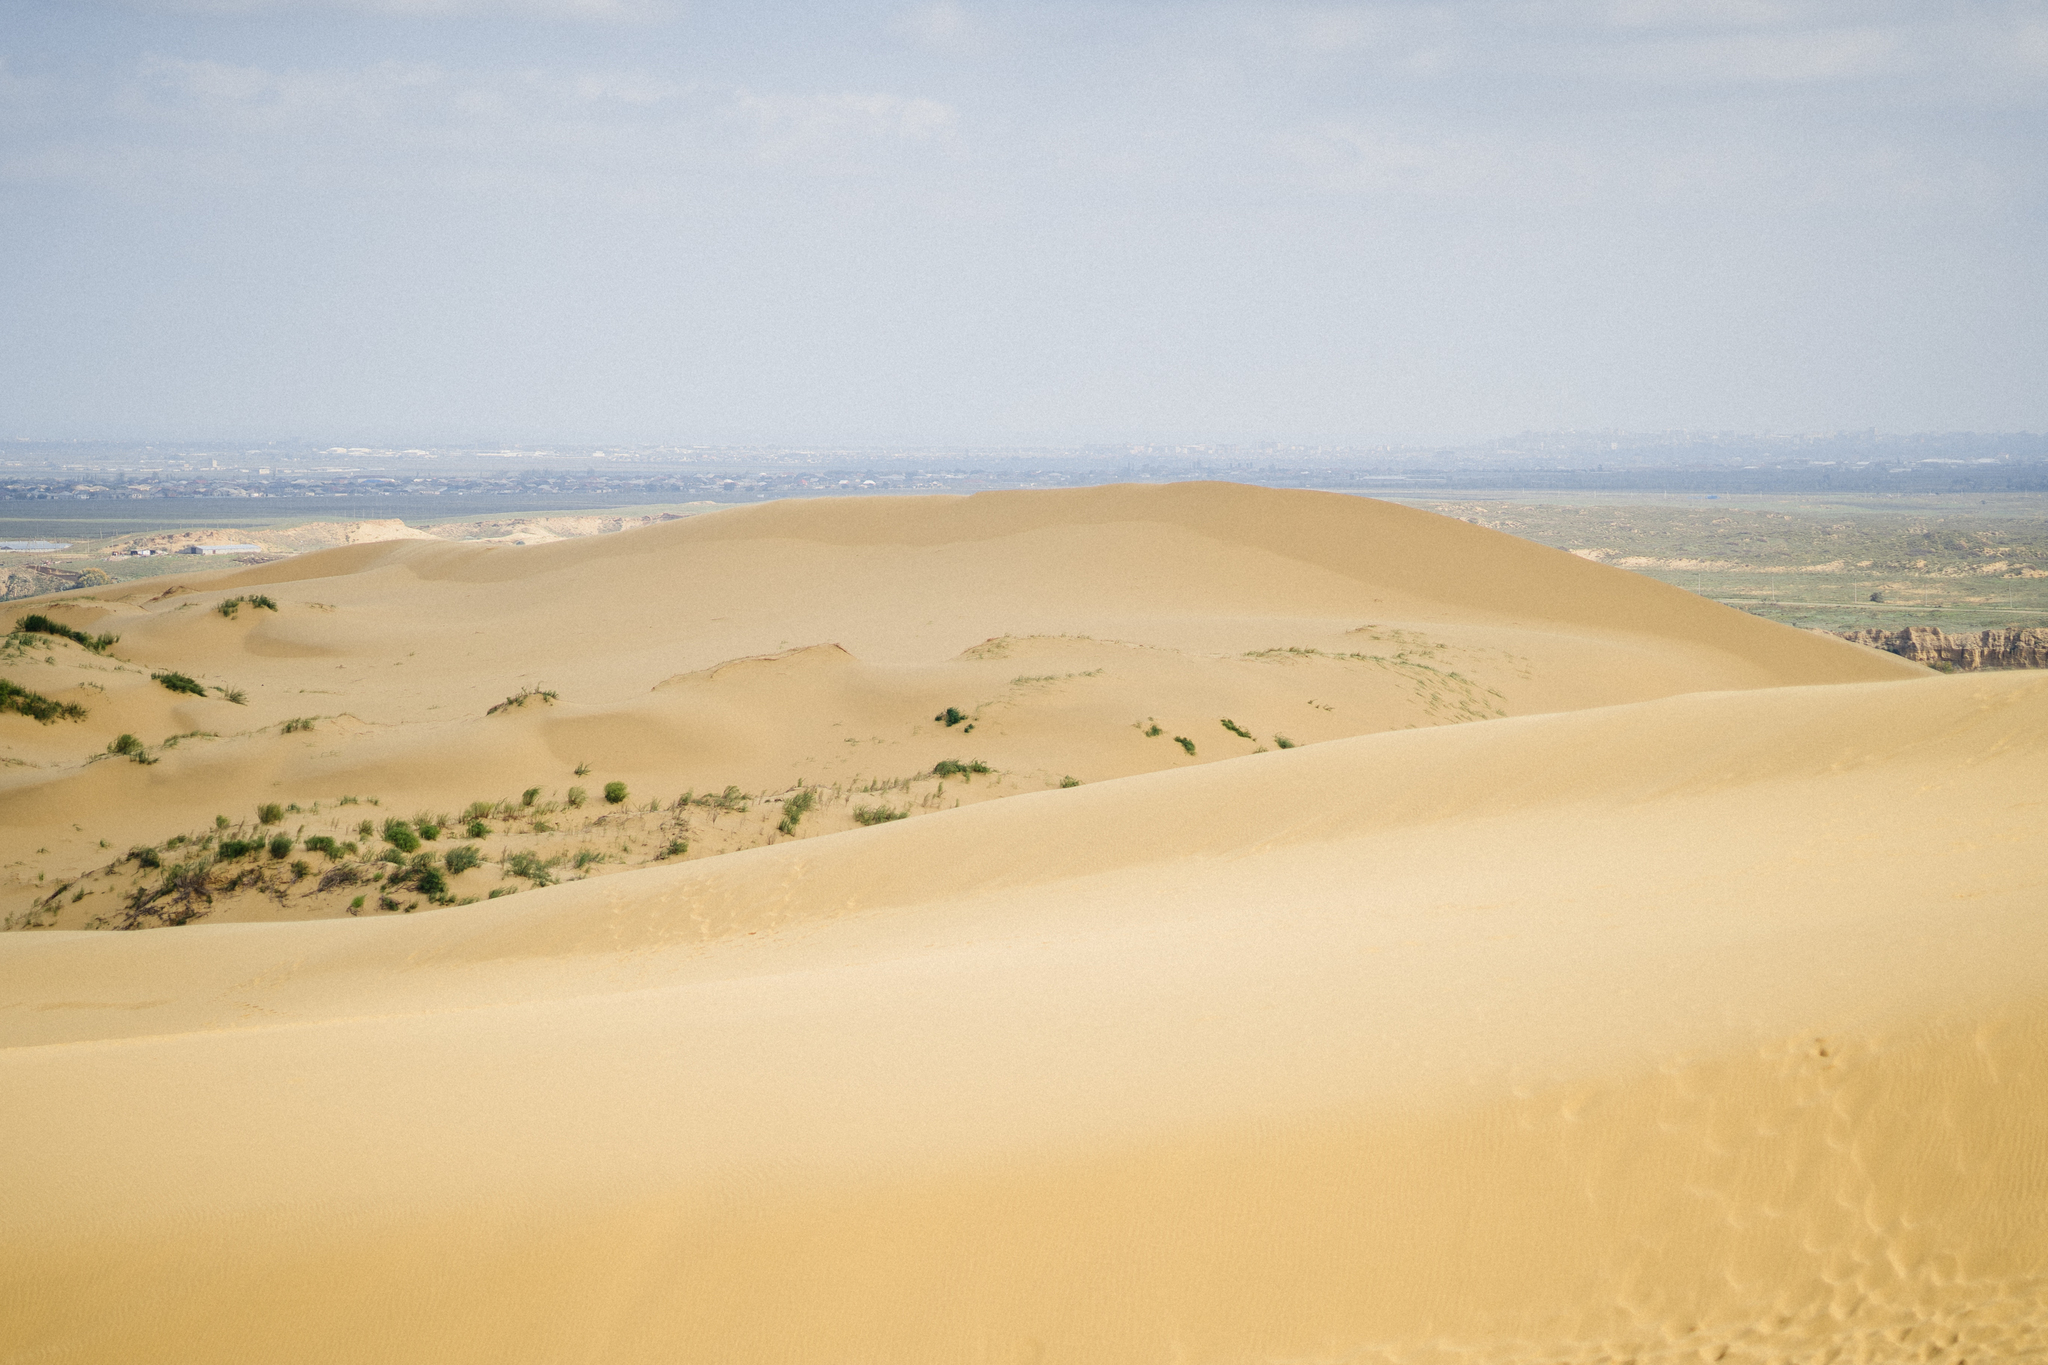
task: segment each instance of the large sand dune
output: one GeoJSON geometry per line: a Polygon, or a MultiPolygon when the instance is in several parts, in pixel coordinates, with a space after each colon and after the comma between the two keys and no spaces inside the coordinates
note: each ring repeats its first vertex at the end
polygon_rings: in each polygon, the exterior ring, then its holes
{"type": "MultiPolygon", "coordinates": [[[[500,808],[480,849],[493,861],[518,848],[630,867],[685,842],[696,857],[783,837],[771,803],[740,812],[675,806],[680,795],[737,789],[759,799],[815,786],[826,798],[798,835],[846,829],[864,800],[916,813],[1073,780],[1089,782],[1371,732],[1636,701],[1686,692],[1911,677],[1923,671],[1883,655],[1763,622],[1657,583],[1450,519],[1354,497],[1209,485],[950,497],[818,500],[739,509],[601,537],[524,547],[404,540],[348,546],[255,568],[22,603],[84,631],[121,635],[107,658],[41,635],[0,657],[0,676],[89,709],[87,721],[44,726],[1,714],[0,822],[16,833],[0,874],[0,915],[57,928],[109,922],[156,873],[122,855],[184,836],[188,849],[224,818],[239,837],[261,803],[287,806],[286,833],[349,838],[365,811],[336,807],[343,796],[377,801],[376,818],[455,812],[536,789],[547,830],[535,833],[529,807],[500,808]],[[600,826],[591,808],[553,810],[577,784],[592,792],[625,781],[633,797],[600,826]],[[946,759],[986,762],[989,777],[939,790],[930,769],[946,759]],[[168,669],[199,680],[206,696],[173,694],[150,680],[168,669]],[[137,736],[148,765],[105,754],[122,733],[137,736]],[[255,594],[277,604],[220,615],[218,604],[255,594]],[[556,696],[488,714],[523,688],[556,696]],[[955,728],[931,720],[949,706],[969,717],[955,728]]],[[[318,889],[324,877],[257,880],[205,902],[210,920],[341,914],[362,884],[318,889]]],[[[504,886],[495,867],[462,875],[457,899],[504,886]]]]}
{"type": "Polygon", "coordinates": [[[1008,801],[409,918],[0,938],[7,1050],[0,1053],[5,1359],[45,1361],[1991,1361],[2039,1355],[2048,1282],[2048,998],[2041,790],[2048,773],[2048,679],[2018,675],[1728,693],[1358,738],[1008,801]]]}
{"type": "MultiPolygon", "coordinates": [[[[728,806],[548,815],[608,849],[641,820],[691,830],[692,855],[472,905],[270,924],[234,907],[174,930],[0,933],[0,1362],[767,1362],[887,1365],[1317,1362],[1988,1362],[2048,1354],[2047,676],[1942,676],[1467,526],[1354,499],[1205,487],[761,507],[592,540],[514,549],[413,543],[352,547],[207,581],[160,601],[110,597],[61,609],[124,635],[112,656],[65,656],[104,687],[81,731],[230,702],[165,700],[149,668],[207,669],[248,689],[246,732],[83,766],[54,747],[0,796],[11,838],[86,841],[261,798],[321,803],[374,782],[393,808],[573,780],[768,792],[908,772],[972,753],[993,769],[963,785],[878,788],[920,814],[863,830],[813,814],[788,839],[728,806]],[[326,669],[348,697],[312,731],[277,731],[326,669]],[[484,714],[512,688],[546,683],[561,697],[484,714]],[[210,604],[256,591],[280,607],[222,617],[210,604]]],[[[483,845],[545,839],[516,798],[483,845]]],[[[96,874],[60,907],[114,901],[121,883],[96,874]]],[[[284,887],[279,915],[318,913],[318,894],[284,887]]]]}

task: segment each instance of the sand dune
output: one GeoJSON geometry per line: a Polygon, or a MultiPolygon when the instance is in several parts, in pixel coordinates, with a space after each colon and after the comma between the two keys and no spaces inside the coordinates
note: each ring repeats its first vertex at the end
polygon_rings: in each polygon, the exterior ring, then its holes
{"type": "MultiPolygon", "coordinates": [[[[1386,730],[1615,704],[1689,692],[1918,676],[1913,665],[1748,617],[1659,584],[1449,519],[1355,497],[1206,485],[945,497],[818,500],[744,508],[581,540],[523,547],[402,540],[350,545],[268,565],[20,604],[121,642],[104,658],[47,636],[14,638],[0,675],[90,711],[86,722],[45,725],[1,715],[0,821],[16,833],[0,876],[0,913],[13,925],[107,924],[160,874],[125,854],[228,837],[285,833],[353,841],[361,819],[430,813],[445,824],[471,803],[501,803],[479,848],[492,866],[456,878],[455,900],[507,888],[496,862],[518,849],[614,872],[686,844],[694,858],[783,838],[774,797],[811,786],[823,799],[798,836],[849,829],[862,802],[920,815],[959,803],[1386,730]],[[567,797],[615,781],[632,793],[605,821],[567,797]],[[734,788],[755,798],[747,811],[676,805],[679,797],[734,788]],[[943,759],[986,763],[988,777],[941,787],[930,770],[943,759]],[[206,696],[176,695],[150,679],[168,669],[198,680],[206,696]],[[137,737],[146,765],[105,754],[123,733],[137,737]],[[491,708],[527,688],[555,695],[491,715],[491,708]],[[258,805],[287,807],[282,826],[251,827],[258,805]],[[275,604],[219,613],[218,604],[255,595],[275,604]],[[930,719],[950,706],[967,717],[954,727],[930,719]]],[[[318,860],[304,878],[273,869],[197,906],[212,920],[341,915],[364,885],[330,886],[318,860]]]]}
{"type": "Polygon", "coordinates": [[[2048,1271],[2041,1060],[2048,1045],[2040,790],[2048,769],[2048,679],[2012,675],[1723,693],[1355,738],[980,806],[409,918],[0,938],[4,1271],[7,1358],[44,1360],[1393,1361],[1993,1360],[2040,1352],[2048,1271]]]}

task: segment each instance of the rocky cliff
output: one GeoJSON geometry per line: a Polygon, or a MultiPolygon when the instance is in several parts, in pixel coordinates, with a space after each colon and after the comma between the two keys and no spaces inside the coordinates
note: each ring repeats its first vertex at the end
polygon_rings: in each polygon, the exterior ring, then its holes
{"type": "Polygon", "coordinates": [[[1841,633],[1845,639],[1936,667],[1947,666],[1956,670],[2048,668],[2048,629],[2010,627],[1971,633],[1947,633],[1933,627],[1915,626],[1892,631],[1873,629],[1841,633]]]}

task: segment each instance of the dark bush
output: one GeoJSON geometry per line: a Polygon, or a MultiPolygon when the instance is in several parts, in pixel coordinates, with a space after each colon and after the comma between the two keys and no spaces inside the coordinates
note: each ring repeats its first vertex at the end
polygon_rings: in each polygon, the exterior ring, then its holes
{"type": "Polygon", "coordinates": [[[331,861],[339,861],[342,855],[341,850],[332,836],[319,835],[305,839],[302,844],[307,851],[324,853],[331,861]]]}
{"type": "Polygon", "coordinates": [[[291,836],[279,832],[268,840],[268,851],[272,859],[283,860],[293,851],[294,842],[291,836]]]}
{"type": "Polygon", "coordinates": [[[1251,740],[1255,738],[1252,733],[1238,725],[1227,717],[1219,721],[1223,728],[1232,733],[1247,740],[1251,740]]]}
{"type": "Polygon", "coordinates": [[[935,721],[940,722],[949,728],[960,723],[968,718],[966,714],[954,707],[949,707],[934,717],[935,721]]]}
{"type": "Polygon", "coordinates": [[[17,620],[16,630],[25,633],[38,633],[52,635],[73,641],[96,653],[103,653],[119,640],[119,636],[110,634],[92,635],[64,625],[40,613],[25,616],[17,620]]]}
{"type": "Polygon", "coordinates": [[[804,788],[784,799],[782,818],[778,825],[779,831],[786,835],[794,833],[803,815],[814,807],[817,799],[815,791],[809,788],[804,788]]]}
{"type": "Polygon", "coordinates": [[[219,843],[217,852],[220,859],[225,860],[238,859],[263,849],[265,845],[263,840],[224,839],[219,843]]]}
{"type": "Polygon", "coordinates": [[[628,785],[620,780],[606,783],[603,789],[603,795],[606,802],[614,805],[623,803],[627,799],[628,793],[628,785]]]}
{"type": "Polygon", "coordinates": [[[47,725],[60,719],[83,720],[87,713],[82,707],[74,703],[60,703],[28,689],[23,688],[0,677],[0,711],[13,711],[47,725]]]}
{"type": "Polygon", "coordinates": [[[152,673],[152,679],[173,692],[203,697],[206,690],[204,686],[194,679],[181,673],[172,671],[152,673]]]}
{"type": "Polygon", "coordinates": [[[965,761],[949,760],[941,760],[932,770],[933,774],[940,777],[958,776],[967,781],[974,774],[985,774],[991,772],[990,766],[979,760],[965,761]]]}
{"type": "Polygon", "coordinates": [[[382,833],[386,842],[404,853],[411,853],[417,851],[420,845],[419,837],[408,822],[394,818],[385,820],[382,833]]]}
{"type": "Polygon", "coordinates": [[[283,819],[284,809],[279,803],[267,803],[258,807],[257,812],[259,824],[268,825],[279,823],[283,819]]]}
{"type": "Polygon", "coordinates": [[[473,819],[466,828],[465,836],[474,839],[487,837],[491,833],[488,825],[483,819],[473,819]]]}
{"type": "Polygon", "coordinates": [[[473,845],[463,845],[448,850],[444,857],[446,868],[450,874],[457,874],[480,865],[482,861],[481,854],[473,845]]]}
{"type": "Polygon", "coordinates": [[[909,815],[909,810],[897,810],[884,805],[864,805],[855,807],[853,814],[857,823],[864,826],[870,826],[903,819],[909,815]]]}
{"type": "Polygon", "coordinates": [[[107,752],[111,754],[133,757],[142,754],[144,747],[140,740],[132,734],[124,733],[108,743],[107,752]]]}
{"type": "Polygon", "coordinates": [[[1194,741],[1184,736],[1174,736],[1174,742],[1181,746],[1189,756],[1193,756],[1197,753],[1194,741]]]}

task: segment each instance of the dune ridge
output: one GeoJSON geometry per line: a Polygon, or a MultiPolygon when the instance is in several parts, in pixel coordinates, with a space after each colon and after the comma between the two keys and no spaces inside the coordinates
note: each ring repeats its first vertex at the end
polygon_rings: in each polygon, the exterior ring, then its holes
{"type": "Polygon", "coordinates": [[[9,1206],[7,1317],[22,1357],[269,1359],[284,1340],[301,1359],[1693,1361],[1837,1357],[1958,1362],[2038,1353],[2048,1278],[2047,1113],[2038,1070],[2048,1032],[2038,790],[2048,762],[2048,685],[2021,675],[1728,693],[1360,738],[947,812],[924,820],[594,881],[423,918],[1,939],[9,1206]]]}

